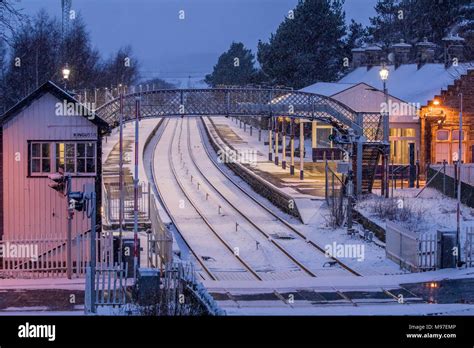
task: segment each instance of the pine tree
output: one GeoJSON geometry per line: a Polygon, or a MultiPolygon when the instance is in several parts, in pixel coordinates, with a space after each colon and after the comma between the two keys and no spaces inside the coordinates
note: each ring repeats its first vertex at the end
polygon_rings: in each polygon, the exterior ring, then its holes
{"type": "Polygon", "coordinates": [[[352,19],[349,27],[347,35],[345,39],[345,43],[344,44],[346,57],[351,57],[351,51],[353,48],[357,48],[361,47],[368,42],[369,37],[367,28],[362,25],[362,24],[357,22],[352,19]]]}
{"type": "Polygon", "coordinates": [[[379,0],[375,7],[377,15],[369,20],[372,22],[369,28],[370,38],[373,43],[379,43],[386,48],[402,39],[413,44],[422,40],[426,37],[430,41],[441,47],[443,46],[443,39],[446,35],[457,33],[464,37],[467,41],[467,50],[469,55],[472,50],[472,43],[474,40],[474,24],[472,19],[474,16],[474,7],[471,0],[445,0],[441,1],[425,0],[379,0]]]}
{"type": "Polygon", "coordinates": [[[386,49],[392,44],[398,42],[402,39],[407,40],[405,27],[405,23],[408,21],[409,15],[406,11],[405,7],[401,5],[400,0],[379,0],[375,6],[376,16],[370,18],[371,25],[368,29],[372,43],[379,45],[386,49]]]}
{"type": "Polygon", "coordinates": [[[272,34],[268,43],[259,42],[257,57],[264,73],[270,78],[270,82],[274,84],[300,88],[319,81],[333,81],[338,79],[343,69],[343,59],[345,55],[344,41],[345,31],[345,14],[342,8],[342,1],[336,0],[300,0],[293,12],[281,23],[275,34],[272,34]]]}
{"type": "Polygon", "coordinates": [[[244,44],[239,42],[232,42],[230,48],[219,57],[217,64],[213,67],[213,72],[205,77],[205,82],[213,87],[221,85],[226,85],[241,86],[257,82],[258,78],[257,71],[255,67],[255,58],[250,49],[245,48],[244,44]]]}

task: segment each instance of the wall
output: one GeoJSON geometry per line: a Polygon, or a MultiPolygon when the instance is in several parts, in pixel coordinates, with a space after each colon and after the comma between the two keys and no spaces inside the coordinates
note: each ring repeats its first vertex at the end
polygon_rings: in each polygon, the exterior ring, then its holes
{"type": "Polygon", "coordinates": [[[445,90],[442,91],[439,96],[434,96],[433,99],[437,99],[441,102],[439,106],[434,106],[431,103],[421,109],[422,126],[421,129],[422,163],[430,162],[435,164],[435,134],[437,129],[447,129],[451,131],[459,128],[459,122],[460,100],[459,94],[463,92],[463,128],[466,132],[467,150],[464,158],[467,163],[473,163],[473,154],[472,147],[474,144],[474,70],[470,70],[468,73],[457,80],[445,90]],[[442,122],[441,126],[437,125],[439,120],[442,122]]]}
{"type": "MultiPolygon", "coordinates": [[[[78,116],[55,116],[55,106],[60,100],[48,93],[33,102],[5,124],[3,128],[3,209],[4,239],[45,238],[62,238],[66,237],[67,215],[66,199],[63,194],[55,191],[48,186],[50,180],[46,177],[28,177],[28,140],[88,140],[97,141],[97,131],[97,127],[84,117],[78,116]],[[90,138],[75,138],[73,134],[77,131],[96,134],[90,138]],[[20,155],[20,161],[15,160],[16,154],[20,155]]],[[[86,231],[90,228],[88,218],[82,218],[82,213],[76,213],[73,222],[73,237],[76,233],[86,231]]],[[[95,177],[73,178],[73,190],[82,190],[84,183],[95,183],[95,177]]],[[[97,157],[97,170],[99,170],[100,156],[97,157]]],[[[100,152],[100,146],[96,147],[100,152]]]]}

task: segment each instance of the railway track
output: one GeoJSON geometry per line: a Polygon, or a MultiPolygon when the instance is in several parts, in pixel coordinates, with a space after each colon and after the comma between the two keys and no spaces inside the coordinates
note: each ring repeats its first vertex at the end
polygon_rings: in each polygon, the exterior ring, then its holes
{"type": "MultiPolygon", "coordinates": [[[[327,259],[324,250],[311,241],[306,240],[305,236],[250,195],[221,169],[205,144],[204,124],[194,120],[175,119],[171,123],[168,119],[163,125],[164,129],[160,136],[167,133],[167,149],[162,148],[161,158],[166,157],[173,183],[176,187],[175,196],[182,196],[195,216],[196,226],[204,223],[206,232],[201,231],[202,240],[206,240],[205,246],[196,244],[188,222],[180,216],[180,212],[175,216],[165,196],[170,194],[168,188],[165,193],[154,179],[155,186],[164,208],[186,244],[190,252],[202,268],[201,275],[202,279],[221,280],[279,280],[322,276],[320,267],[316,267],[306,260],[302,260],[299,252],[301,248],[307,249],[307,244],[318,253],[311,252],[320,264],[327,259]],[[242,192],[262,209],[267,220],[271,216],[271,224],[278,223],[277,229],[284,229],[294,235],[300,244],[299,249],[294,249],[294,244],[285,240],[275,240],[271,226],[262,227],[257,220],[239,209],[238,204],[227,198],[218,187],[222,180],[207,177],[207,171],[198,164],[197,155],[206,157],[205,165],[218,171],[218,175],[222,175],[234,186],[238,189],[238,193],[242,192]],[[193,133],[195,143],[199,142],[197,148],[202,144],[203,152],[195,153],[191,147],[191,121],[198,131],[193,133]],[[207,255],[214,256],[218,241],[220,245],[216,264],[210,263],[207,255]],[[264,253],[270,267],[262,267],[262,260],[255,256],[259,253],[264,253]],[[236,238],[242,239],[242,253],[235,252],[236,238]],[[234,234],[229,231],[230,220],[237,221],[234,234]],[[257,243],[263,251],[256,251],[249,248],[252,243],[257,243]],[[230,263],[228,258],[233,258],[240,267],[227,267],[230,263]],[[209,210],[214,203],[219,205],[219,214],[209,210]],[[225,208],[225,212],[220,213],[221,206],[225,208]],[[182,129],[186,128],[185,137],[182,129]],[[212,162],[208,165],[207,157],[212,162]]],[[[330,270],[324,269],[327,274],[338,275],[345,270],[355,275],[360,275],[340,261],[333,258],[341,266],[330,270]]],[[[152,165],[152,175],[155,179],[154,157],[159,144],[163,143],[160,138],[154,146],[152,165]]],[[[306,255],[310,252],[305,250],[306,255]]]]}
{"type": "MultiPolygon", "coordinates": [[[[306,236],[286,221],[276,214],[255,198],[251,195],[242,187],[230,176],[221,169],[214,156],[210,153],[208,148],[205,144],[204,140],[207,136],[206,132],[204,131],[203,127],[207,127],[206,126],[202,117],[201,122],[198,126],[204,149],[206,152],[209,158],[214,165],[233,185],[274,218],[295,234],[304,239],[310,245],[314,248],[319,252],[325,254],[325,250],[315,242],[306,238],[306,236]]],[[[344,269],[356,276],[360,276],[362,275],[347,265],[337,258],[331,255],[330,259],[331,259],[344,269]]]]}
{"type": "MultiPolygon", "coordinates": [[[[179,221],[174,215],[172,210],[166,200],[165,194],[159,185],[155,185],[162,201],[165,209],[172,220],[178,231],[183,237],[189,250],[201,267],[205,274],[202,279],[208,278],[212,280],[263,280],[258,274],[243,258],[236,254],[232,248],[213,227],[205,217],[195,202],[191,199],[182,182],[181,177],[177,171],[172,150],[177,147],[180,154],[180,143],[176,144],[180,137],[177,133],[179,121],[175,121],[175,124],[172,133],[171,139],[168,143],[167,153],[168,163],[174,182],[179,189],[180,193],[195,213],[199,217],[199,221],[205,224],[207,233],[201,233],[202,239],[206,241],[206,246],[212,246],[216,247],[217,240],[219,244],[218,248],[226,251],[225,255],[219,254],[220,258],[226,258],[229,265],[229,259],[235,260],[233,267],[221,269],[214,269],[205,262],[207,258],[206,253],[197,250],[195,243],[187,241],[191,235],[184,233],[185,227],[183,221],[179,221]],[[241,267],[236,267],[236,263],[241,267]]],[[[196,222],[192,224],[201,228],[196,222]]]]}
{"type": "MultiPolygon", "coordinates": [[[[244,214],[228,199],[223,195],[220,191],[206,176],[198,165],[192,150],[191,148],[190,129],[190,121],[188,117],[187,121],[188,125],[187,130],[187,136],[188,140],[187,142],[189,154],[193,165],[200,174],[204,181],[206,181],[209,185],[228,205],[232,207],[235,213],[240,216],[249,223],[252,227],[266,238],[279,250],[294,263],[304,271],[308,275],[312,277],[316,277],[317,275],[302,263],[279,243],[268,233],[266,232],[248,217],[244,214]]],[[[202,142],[203,146],[205,144],[202,142]]]]}

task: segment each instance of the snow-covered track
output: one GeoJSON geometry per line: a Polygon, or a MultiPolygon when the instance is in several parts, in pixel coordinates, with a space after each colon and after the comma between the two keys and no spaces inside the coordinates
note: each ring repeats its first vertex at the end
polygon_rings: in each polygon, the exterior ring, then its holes
{"type": "Polygon", "coordinates": [[[235,212],[247,221],[252,227],[266,238],[278,249],[285,255],[294,263],[311,277],[316,277],[316,274],[313,272],[303,264],[280,244],[279,242],[274,239],[266,232],[262,229],[248,217],[243,213],[241,212],[239,208],[223,195],[219,190],[206,176],[201,169],[198,164],[191,148],[190,125],[190,121],[188,117],[187,122],[188,120],[187,135],[188,139],[187,143],[190,156],[193,165],[200,174],[203,179],[210,185],[219,196],[233,208],[235,212]]]}
{"type": "MultiPolygon", "coordinates": [[[[241,192],[248,197],[259,206],[293,233],[306,241],[310,245],[319,253],[325,254],[325,250],[315,242],[309,239],[307,239],[305,235],[267,207],[254,197],[247,192],[247,190],[237,183],[234,178],[233,178],[224,171],[222,169],[217,162],[215,157],[210,152],[207,146],[205,146],[204,140],[207,136],[207,133],[202,129],[206,126],[202,117],[199,125],[199,129],[200,135],[203,141],[204,149],[206,151],[207,155],[216,168],[220,171],[220,173],[224,176],[241,192]]],[[[329,259],[337,263],[338,265],[352,274],[356,276],[361,276],[361,274],[356,271],[337,258],[333,256],[328,256],[329,259]]]]}
{"type": "Polygon", "coordinates": [[[191,252],[210,278],[213,280],[262,280],[260,276],[238,255],[234,251],[230,245],[225,241],[204,216],[198,207],[193,201],[187,192],[176,170],[176,166],[173,162],[173,148],[180,148],[179,144],[174,144],[180,140],[177,136],[178,123],[175,119],[175,123],[170,141],[168,141],[168,162],[171,173],[175,183],[181,194],[191,206],[193,211],[198,218],[193,223],[196,227],[196,231],[206,230],[201,236],[206,239],[206,245],[210,247],[213,246],[221,250],[228,250],[222,257],[226,259],[226,264],[231,266],[224,268],[211,268],[204,260],[207,256],[203,249],[197,250],[196,245],[190,239],[190,235],[184,234],[183,222],[175,218],[172,210],[166,202],[164,191],[160,189],[160,185],[156,185],[160,192],[161,197],[168,213],[172,217],[173,222],[180,233],[186,241],[191,252]]]}

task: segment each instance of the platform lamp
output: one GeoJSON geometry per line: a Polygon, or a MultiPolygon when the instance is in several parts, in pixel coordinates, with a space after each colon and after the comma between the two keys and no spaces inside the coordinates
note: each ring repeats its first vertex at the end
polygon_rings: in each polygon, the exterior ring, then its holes
{"type": "MultiPolygon", "coordinates": [[[[382,116],[385,118],[383,124],[383,135],[384,133],[383,140],[384,142],[389,143],[389,137],[388,133],[389,129],[389,102],[387,86],[387,82],[389,75],[389,71],[385,63],[384,63],[381,68],[379,72],[380,77],[383,83],[383,91],[385,99],[385,105],[387,109],[386,113],[382,116]]],[[[383,155],[383,176],[384,180],[382,182],[381,189],[381,193],[387,198],[389,197],[388,186],[389,188],[388,181],[389,178],[388,173],[389,164],[388,166],[388,154],[386,150],[383,155]]]]}
{"type": "Polygon", "coordinates": [[[64,83],[64,89],[67,90],[67,82],[69,78],[71,71],[67,64],[66,64],[62,70],[62,72],[64,83]]]}

